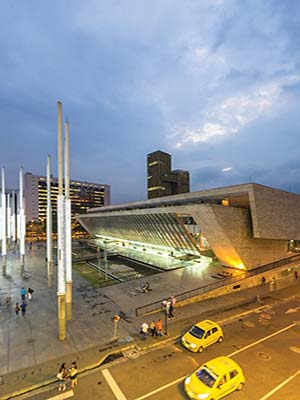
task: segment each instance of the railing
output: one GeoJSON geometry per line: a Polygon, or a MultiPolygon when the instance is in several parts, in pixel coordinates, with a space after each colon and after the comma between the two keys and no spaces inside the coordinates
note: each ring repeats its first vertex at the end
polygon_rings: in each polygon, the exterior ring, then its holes
{"type": "MultiPolygon", "coordinates": [[[[288,265],[292,263],[300,260],[300,255],[296,255],[286,259],[280,260],[254,269],[240,274],[233,277],[224,278],[220,281],[216,282],[184,292],[175,295],[177,302],[179,302],[208,292],[212,290],[217,289],[224,286],[237,283],[242,281],[246,278],[252,277],[257,275],[285,265],[288,265]]],[[[164,297],[163,299],[141,306],[136,308],[136,316],[144,315],[152,311],[159,310],[161,307],[162,301],[166,300],[164,297]]]]}

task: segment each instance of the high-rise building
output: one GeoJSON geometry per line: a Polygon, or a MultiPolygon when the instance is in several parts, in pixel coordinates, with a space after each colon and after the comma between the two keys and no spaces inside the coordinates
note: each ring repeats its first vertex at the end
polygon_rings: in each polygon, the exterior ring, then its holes
{"type": "Polygon", "coordinates": [[[186,193],[190,191],[189,172],[184,170],[172,170],[171,163],[171,154],[158,150],[147,155],[147,167],[148,189],[148,199],[166,196],[175,194],[186,193]]]}
{"type": "MultiPolygon", "coordinates": [[[[70,180],[70,187],[71,211],[72,226],[73,230],[79,224],[75,218],[75,215],[84,213],[90,208],[105,206],[110,204],[110,185],[70,180]]],[[[25,173],[24,178],[24,194],[25,206],[26,222],[35,222],[46,223],[47,198],[47,184],[45,176],[34,175],[31,173],[25,173]]],[[[51,177],[51,201],[54,218],[55,218],[57,207],[58,183],[58,179],[51,177]]]]}

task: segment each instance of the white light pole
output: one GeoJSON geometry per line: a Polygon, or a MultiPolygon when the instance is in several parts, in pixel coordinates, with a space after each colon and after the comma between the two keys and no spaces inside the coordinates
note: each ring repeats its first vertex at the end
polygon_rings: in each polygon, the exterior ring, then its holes
{"type": "Polygon", "coordinates": [[[25,217],[23,199],[23,179],[24,175],[23,172],[23,168],[21,167],[19,171],[19,234],[20,236],[19,241],[20,253],[20,257],[21,275],[24,276],[25,270],[25,232],[26,228],[25,221],[25,217]]]}
{"type": "Polygon", "coordinates": [[[53,264],[53,254],[52,231],[52,216],[51,193],[51,166],[50,155],[48,155],[47,164],[47,172],[46,177],[47,175],[47,219],[46,223],[47,229],[47,268],[48,286],[50,287],[52,286],[53,264]]]}
{"type": "Polygon", "coordinates": [[[10,195],[8,192],[7,197],[7,238],[10,242],[11,236],[11,216],[10,199],[10,195]]]}
{"type": "Polygon", "coordinates": [[[68,120],[65,124],[65,165],[65,216],[65,252],[66,274],[66,304],[67,320],[72,320],[72,248],[71,225],[71,211],[70,188],[70,179],[69,146],[69,123],[68,120]]]}
{"type": "Polygon", "coordinates": [[[12,207],[11,224],[11,238],[13,242],[14,247],[15,246],[16,236],[16,212],[15,195],[15,191],[13,191],[12,194],[12,207]]]}
{"type": "Polygon", "coordinates": [[[2,216],[1,220],[2,224],[2,236],[1,234],[2,240],[2,255],[3,275],[6,276],[6,271],[7,253],[6,232],[6,224],[7,226],[6,215],[7,211],[6,210],[6,205],[5,184],[5,170],[3,166],[2,169],[2,185],[1,206],[1,212],[2,216]]]}
{"type": "Polygon", "coordinates": [[[65,271],[65,251],[64,228],[64,207],[63,184],[63,167],[62,134],[62,103],[57,101],[58,121],[58,185],[57,208],[57,240],[58,262],[58,290],[57,294],[58,298],[58,312],[59,334],[59,339],[64,341],[66,334],[66,325],[65,296],[66,292],[65,271]]]}

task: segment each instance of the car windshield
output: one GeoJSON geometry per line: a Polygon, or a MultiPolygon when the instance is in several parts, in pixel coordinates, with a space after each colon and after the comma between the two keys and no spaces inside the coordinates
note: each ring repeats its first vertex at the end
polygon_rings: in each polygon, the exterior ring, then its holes
{"type": "Polygon", "coordinates": [[[203,368],[196,372],[196,374],[200,381],[210,388],[212,388],[214,384],[216,381],[216,377],[212,374],[207,369],[203,368]]]}
{"type": "Polygon", "coordinates": [[[203,336],[205,332],[204,330],[196,326],[194,326],[190,331],[189,333],[195,337],[201,339],[203,336]]]}

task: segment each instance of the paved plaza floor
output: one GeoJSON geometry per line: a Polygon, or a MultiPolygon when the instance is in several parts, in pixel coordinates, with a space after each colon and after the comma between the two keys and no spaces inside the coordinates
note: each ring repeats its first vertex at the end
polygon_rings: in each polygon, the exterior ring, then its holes
{"type": "MultiPolygon", "coordinates": [[[[41,365],[48,363],[48,372],[42,374],[55,377],[55,371],[63,358],[74,357],[80,361],[80,365],[96,362],[102,350],[108,348],[114,332],[112,318],[116,313],[122,316],[118,326],[119,345],[139,340],[139,327],[145,318],[149,323],[153,318],[157,319],[159,315],[143,317],[135,317],[135,308],[215,281],[216,267],[201,268],[196,265],[146,277],[153,291],[141,294],[138,290],[146,279],[130,281],[113,286],[97,289],[93,288],[77,272],[73,273],[73,319],[67,322],[67,336],[64,342],[58,340],[57,307],[57,295],[56,276],[52,288],[48,288],[46,273],[45,248],[34,247],[26,255],[26,267],[27,279],[21,278],[18,254],[11,252],[8,256],[7,271],[8,277],[0,276],[0,298],[1,302],[0,313],[0,377],[8,382],[10,377],[16,377],[14,382],[22,380],[22,376],[29,376],[23,372],[31,370],[32,380],[36,370],[43,371],[41,365]],[[27,301],[28,309],[24,319],[20,314],[16,316],[14,310],[14,302],[20,302],[20,288],[34,288],[33,300],[27,301]],[[13,300],[10,308],[3,304],[8,296],[13,300]]],[[[254,298],[257,293],[269,291],[269,287],[253,288],[217,298],[178,307],[176,311],[176,319],[169,322],[169,335],[179,333],[186,324],[190,323],[208,310],[225,309],[228,302],[228,308],[254,298]],[[178,324],[181,319],[183,325],[178,324]]],[[[298,292],[298,286],[290,275],[277,282],[276,289],[293,286],[298,292]]],[[[18,385],[13,382],[11,389],[18,385]]]]}

